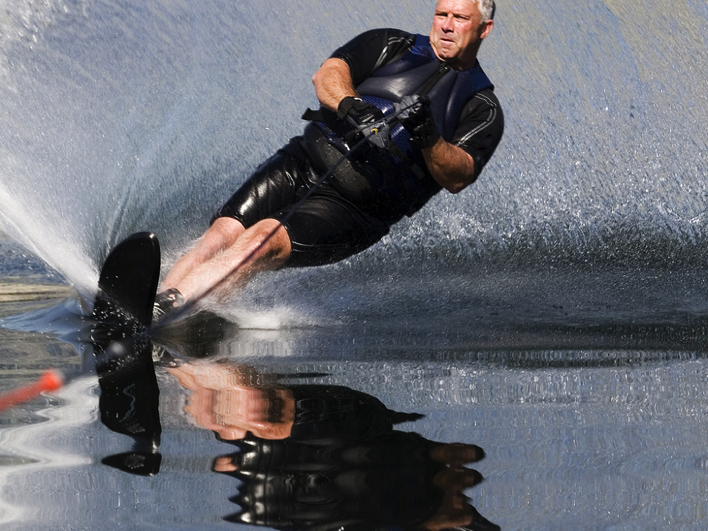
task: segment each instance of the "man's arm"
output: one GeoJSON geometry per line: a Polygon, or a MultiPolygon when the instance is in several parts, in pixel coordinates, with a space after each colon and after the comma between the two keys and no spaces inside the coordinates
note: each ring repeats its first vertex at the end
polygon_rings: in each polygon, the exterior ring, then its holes
{"type": "Polygon", "coordinates": [[[317,95],[323,105],[331,110],[336,110],[339,102],[345,97],[349,96],[353,97],[357,95],[354,87],[366,79],[377,69],[400,57],[411,49],[415,40],[415,35],[401,30],[388,28],[381,28],[367,31],[358,35],[336,50],[328,60],[324,62],[319,70],[313,77],[317,95]]]}
{"type": "MultiPolygon", "coordinates": [[[[421,150],[428,169],[433,177],[440,185],[451,193],[455,194],[461,191],[476,180],[475,161],[467,152],[460,148],[440,138],[433,146],[421,150]]],[[[349,66],[344,60],[337,58],[329,58],[321,66],[312,78],[317,98],[323,106],[331,110],[336,111],[342,99],[349,96],[358,96],[353,84],[352,76],[349,66]]]]}
{"type": "Polygon", "coordinates": [[[339,104],[343,98],[350,96],[358,96],[354,88],[351,73],[348,65],[344,60],[336,58],[328,58],[313,76],[312,80],[315,87],[315,93],[322,106],[334,111],[337,111],[339,104]]]}
{"type": "Polygon", "coordinates": [[[428,169],[433,177],[440,185],[451,193],[456,194],[476,180],[474,158],[462,149],[440,138],[433,146],[421,150],[428,169]]]}
{"type": "Polygon", "coordinates": [[[476,180],[486,163],[491,157],[502,138],[504,127],[504,117],[498,101],[492,90],[484,90],[468,101],[462,112],[461,119],[449,143],[439,139],[429,147],[421,150],[429,170],[436,181],[451,193],[458,193],[476,180]]]}
{"type": "Polygon", "coordinates": [[[347,97],[358,97],[355,86],[368,77],[377,68],[384,66],[407,52],[413,44],[415,35],[396,29],[375,29],[364,32],[336,50],[330,58],[325,61],[313,77],[317,97],[322,105],[328,109],[336,111],[341,100],[347,97]]]}

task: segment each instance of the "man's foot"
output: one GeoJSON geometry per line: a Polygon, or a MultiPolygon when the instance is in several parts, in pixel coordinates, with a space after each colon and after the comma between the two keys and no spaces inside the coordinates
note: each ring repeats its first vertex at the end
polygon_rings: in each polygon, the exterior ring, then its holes
{"type": "Polygon", "coordinates": [[[158,321],[160,320],[184,304],[184,299],[181,293],[174,287],[156,295],[153,310],[153,321],[158,321]]]}

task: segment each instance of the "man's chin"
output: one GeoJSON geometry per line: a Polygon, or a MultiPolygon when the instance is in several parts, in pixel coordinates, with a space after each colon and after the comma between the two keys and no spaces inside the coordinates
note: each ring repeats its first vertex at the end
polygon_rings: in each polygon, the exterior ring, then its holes
{"type": "Polygon", "coordinates": [[[442,43],[438,45],[437,52],[439,59],[446,61],[454,60],[458,53],[458,49],[452,43],[447,46],[442,43]]]}

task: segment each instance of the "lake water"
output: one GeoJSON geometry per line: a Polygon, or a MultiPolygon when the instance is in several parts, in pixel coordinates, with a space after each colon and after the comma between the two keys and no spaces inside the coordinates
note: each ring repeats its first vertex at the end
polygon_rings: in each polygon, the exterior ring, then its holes
{"type": "Polygon", "coordinates": [[[708,518],[706,348],[708,301],[706,281],[707,141],[708,7],[705,2],[616,1],[500,0],[495,29],[479,56],[506,110],[506,136],[478,182],[458,196],[442,195],[368,251],[338,265],[262,275],[229,305],[209,307],[223,317],[185,323],[137,341],[110,345],[81,314],[93,299],[98,271],[110,248],[133,231],[152,230],[162,242],[165,269],[203,231],[213,211],[261,161],[301,129],[300,113],[315,102],[309,77],[334,48],[362,30],[385,25],[427,33],[432,4],[413,0],[383,10],[379,2],[203,1],[196,4],[150,0],[6,0],[0,19],[0,338],[0,391],[15,388],[54,366],[76,376],[62,390],[0,414],[0,520],[3,529],[412,529],[425,523],[431,530],[465,524],[472,529],[704,529],[708,518]]]}

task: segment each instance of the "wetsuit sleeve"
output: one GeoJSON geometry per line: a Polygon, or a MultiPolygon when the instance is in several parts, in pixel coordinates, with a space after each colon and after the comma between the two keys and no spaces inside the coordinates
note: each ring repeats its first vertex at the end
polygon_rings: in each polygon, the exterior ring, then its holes
{"type": "Polygon", "coordinates": [[[338,49],[330,57],[344,60],[349,66],[355,87],[366,79],[377,69],[390,63],[411,50],[415,40],[415,35],[397,29],[375,29],[362,33],[338,49]]]}
{"type": "Polygon", "coordinates": [[[504,128],[504,119],[501,107],[492,89],[485,89],[476,94],[464,107],[454,134],[451,143],[459,147],[471,155],[475,162],[475,177],[478,176],[496,149],[502,137],[504,128]]]}

